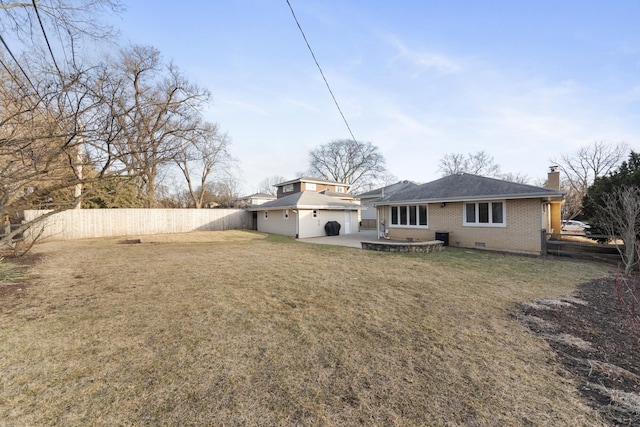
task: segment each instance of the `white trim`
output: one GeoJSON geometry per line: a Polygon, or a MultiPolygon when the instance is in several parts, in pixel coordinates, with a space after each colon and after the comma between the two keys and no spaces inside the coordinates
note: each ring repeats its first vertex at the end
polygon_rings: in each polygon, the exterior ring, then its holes
{"type": "Polygon", "coordinates": [[[429,208],[428,204],[405,204],[403,205],[393,205],[389,206],[388,214],[389,216],[389,223],[386,228],[390,228],[429,229],[429,208]],[[415,215],[416,224],[393,224],[393,208],[398,208],[397,217],[397,221],[400,222],[400,208],[407,208],[406,217],[408,223],[410,219],[409,208],[414,206],[416,209],[416,217],[415,215]],[[419,206],[424,206],[426,213],[426,225],[420,225],[421,219],[419,206]]]}
{"type": "Polygon", "coordinates": [[[462,204],[462,208],[463,226],[468,227],[481,227],[500,228],[504,228],[507,226],[506,207],[506,200],[485,200],[481,201],[467,201],[462,204]],[[498,223],[493,223],[493,203],[502,203],[502,222],[498,223]],[[489,222],[483,223],[479,223],[479,205],[484,203],[488,204],[488,218],[489,222]],[[477,220],[473,222],[467,222],[467,205],[475,205],[474,217],[477,220]]]}

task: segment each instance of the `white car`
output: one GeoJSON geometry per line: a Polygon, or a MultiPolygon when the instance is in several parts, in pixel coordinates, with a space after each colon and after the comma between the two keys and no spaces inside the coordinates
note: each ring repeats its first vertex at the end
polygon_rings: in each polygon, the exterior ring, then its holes
{"type": "Polygon", "coordinates": [[[572,232],[583,233],[591,227],[587,224],[580,221],[572,220],[562,220],[562,232],[572,232]]]}

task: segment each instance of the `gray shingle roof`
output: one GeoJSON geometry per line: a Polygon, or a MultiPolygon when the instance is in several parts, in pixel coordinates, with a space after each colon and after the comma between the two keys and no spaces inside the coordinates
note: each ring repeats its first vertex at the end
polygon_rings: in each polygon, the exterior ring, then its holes
{"type": "Polygon", "coordinates": [[[339,199],[321,194],[311,191],[306,191],[295,193],[248,209],[254,211],[293,209],[315,209],[338,210],[358,210],[361,206],[348,202],[344,202],[339,199]]]}
{"type": "Polygon", "coordinates": [[[390,194],[375,203],[376,205],[385,204],[395,204],[405,202],[444,202],[498,199],[532,198],[555,199],[561,198],[564,194],[560,191],[524,184],[517,183],[475,175],[463,173],[446,176],[440,179],[390,194]]]}
{"type": "Polygon", "coordinates": [[[390,195],[396,192],[401,191],[418,186],[419,184],[415,182],[407,180],[403,180],[393,184],[380,188],[375,189],[367,192],[356,195],[355,198],[362,199],[373,199],[381,197],[384,195],[390,195]]]}
{"type": "Polygon", "coordinates": [[[354,197],[350,195],[345,193],[341,193],[333,191],[327,190],[322,190],[317,193],[322,194],[332,197],[338,198],[344,200],[352,200],[355,198],[354,197]]]}
{"type": "Polygon", "coordinates": [[[271,194],[263,193],[256,193],[249,196],[245,196],[247,197],[260,198],[276,198],[276,196],[271,194]]]}

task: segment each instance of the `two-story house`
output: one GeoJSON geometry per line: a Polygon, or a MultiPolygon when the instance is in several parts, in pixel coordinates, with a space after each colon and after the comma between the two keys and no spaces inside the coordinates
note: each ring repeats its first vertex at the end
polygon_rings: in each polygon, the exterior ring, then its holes
{"type": "Polygon", "coordinates": [[[277,184],[277,199],[248,209],[254,212],[258,230],[264,232],[302,238],[326,236],[325,226],[329,222],[337,222],[340,226],[340,234],[349,234],[358,231],[358,219],[359,205],[353,202],[353,197],[348,194],[349,188],[348,184],[314,178],[302,177],[277,184]]]}

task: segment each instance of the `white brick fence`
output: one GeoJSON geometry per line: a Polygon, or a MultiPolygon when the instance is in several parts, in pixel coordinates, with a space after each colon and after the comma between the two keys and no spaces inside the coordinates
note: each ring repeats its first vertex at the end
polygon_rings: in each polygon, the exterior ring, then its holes
{"type": "MultiPolygon", "coordinates": [[[[251,213],[244,210],[234,209],[73,209],[54,214],[36,225],[24,236],[28,239],[30,234],[37,235],[44,224],[44,231],[38,240],[72,240],[76,239],[141,235],[237,229],[249,229],[253,228],[251,213]]],[[[30,221],[50,211],[42,210],[26,210],[24,214],[26,222],[30,221]]]]}

